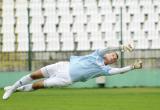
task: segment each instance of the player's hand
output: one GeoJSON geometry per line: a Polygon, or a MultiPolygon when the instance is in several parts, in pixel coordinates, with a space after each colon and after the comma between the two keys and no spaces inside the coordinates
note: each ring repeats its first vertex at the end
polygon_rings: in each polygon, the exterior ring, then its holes
{"type": "Polygon", "coordinates": [[[133,50],[133,46],[130,44],[123,45],[125,44],[121,45],[121,50],[125,52],[132,52],[133,50]]]}
{"type": "Polygon", "coordinates": [[[141,69],[142,68],[142,64],[143,64],[141,60],[136,60],[134,64],[132,66],[133,69],[141,69]]]}

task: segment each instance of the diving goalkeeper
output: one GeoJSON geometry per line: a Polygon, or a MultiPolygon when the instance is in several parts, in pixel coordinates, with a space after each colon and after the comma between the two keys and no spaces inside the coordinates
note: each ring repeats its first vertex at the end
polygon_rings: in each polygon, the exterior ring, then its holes
{"type": "Polygon", "coordinates": [[[88,80],[89,79],[94,78],[100,76],[104,76],[113,75],[126,72],[134,69],[138,69],[142,68],[142,62],[140,61],[135,62],[135,63],[125,67],[121,68],[115,68],[108,66],[118,61],[118,55],[116,52],[117,50],[124,51],[130,51],[134,50],[130,44],[127,45],[122,45],[118,47],[112,47],[104,49],[98,49],[92,53],[84,56],[71,56],[69,62],[65,61],[57,62],[57,63],[46,66],[34,72],[23,77],[16,82],[11,86],[8,86],[4,88],[5,92],[3,96],[3,99],[8,99],[16,90],[23,91],[31,91],[36,90],[41,88],[45,88],[59,86],[66,86],[76,82],[83,81],[83,82],[88,80]],[[32,83],[33,79],[34,80],[40,79],[43,78],[42,80],[35,81],[32,83]]]}

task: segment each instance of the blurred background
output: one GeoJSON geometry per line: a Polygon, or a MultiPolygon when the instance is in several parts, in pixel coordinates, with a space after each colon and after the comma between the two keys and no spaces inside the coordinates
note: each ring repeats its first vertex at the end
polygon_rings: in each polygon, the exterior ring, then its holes
{"type": "Polygon", "coordinates": [[[71,55],[85,55],[99,48],[105,48],[108,46],[118,46],[121,44],[129,42],[133,40],[135,48],[135,51],[131,53],[119,53],[121,59],[113,66],[122,67],[134,63],[134,59],[141,59],[144,63],[144,69],[132,71],[126,74],[99,78],[90,80],[85,83],[78,83],[70,86],[73,87],[120,87],[128,86],[126,87],[149,86],[160,86],[160,14],[160,0],[0,0],[0,87],[3,87],[14,82],[22,76],[40,68],[46,65],[61,61],[69,60],[71,55]]]}

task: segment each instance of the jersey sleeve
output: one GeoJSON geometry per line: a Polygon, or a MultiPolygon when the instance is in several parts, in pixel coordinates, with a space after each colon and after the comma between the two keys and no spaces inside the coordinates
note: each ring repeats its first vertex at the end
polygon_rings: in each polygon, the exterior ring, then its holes
{"type": "Polygon", "coordinates": [[[109,75],[119,74],[120,73],[124,73],[129,71],[133,69],[132,66],[125,66],[127,67],[119,68],[112,68],[108,71],[109,75]]]}
{"type": "Polygon", "coordinates": [[[109,75],[109,72],[112,68],[111,67],[107,65],[108,66],[102,66],[103,74],[105,75],[109,75]]]}

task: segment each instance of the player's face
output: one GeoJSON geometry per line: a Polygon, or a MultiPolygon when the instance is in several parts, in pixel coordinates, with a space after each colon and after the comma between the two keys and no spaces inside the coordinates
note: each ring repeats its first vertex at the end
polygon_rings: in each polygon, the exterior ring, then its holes
{"type": "Polygon", "coordinates": [[[105,54],[104,58],[104,62],[107,66],[107,64],[111,64],[116,62],[118,58],[117,59],[117,54],[114,52],[106,54],[105,54]]]}

